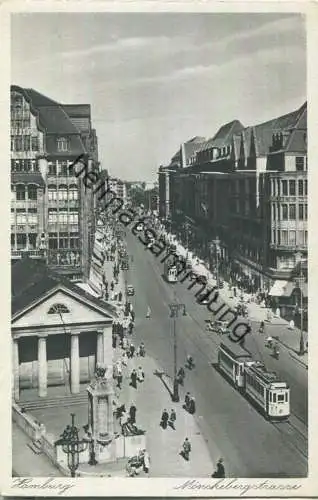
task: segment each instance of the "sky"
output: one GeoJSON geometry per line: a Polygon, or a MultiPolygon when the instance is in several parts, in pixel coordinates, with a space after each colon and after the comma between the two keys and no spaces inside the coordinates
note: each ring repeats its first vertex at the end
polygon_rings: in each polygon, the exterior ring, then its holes
{"type": "Polygon", "coordinates": [[[93,127],[97,130],[101,166],[115,176],[128,180],[155,181],[159,164],[167,165],[182,143],[197,135],[210,139],[224,123],[237,119],[246,127],[289,112],[301,106],[306,99],[306,39],[305,20],[300,14],[238,13],[100,13],[45,13],[13,14],[11,22],[11,83],[23,87],[30,87],[61,103],[91,103],[93,127]]]}

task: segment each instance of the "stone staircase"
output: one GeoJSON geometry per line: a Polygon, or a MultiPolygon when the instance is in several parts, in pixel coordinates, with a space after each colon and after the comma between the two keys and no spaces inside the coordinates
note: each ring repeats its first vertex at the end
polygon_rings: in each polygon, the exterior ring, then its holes
{"type": "Polygon", "coordinates": [[[60,406],[72,406],[84,404],[88,402],[88,397],[86,392],[82,392],[78,394],[65,395],[53,398],[38,399],[29,401],[20,401],[19,406],[25,411],[31,411],[37,409],[53,408],[60,406]]]}

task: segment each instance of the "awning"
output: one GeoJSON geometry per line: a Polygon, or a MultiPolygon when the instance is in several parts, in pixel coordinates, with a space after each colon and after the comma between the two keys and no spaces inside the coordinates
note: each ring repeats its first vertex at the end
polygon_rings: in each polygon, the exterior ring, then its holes
{"type": "Polygon", "coordinates": [[[288,297],[290,296],[295,287],[294,283],[288,281],[284,281],[278,280],[279,281],[275,281],[275,282],[271,289],[269,293],[270,296],[279,297],[281,296],[288,297]]]}

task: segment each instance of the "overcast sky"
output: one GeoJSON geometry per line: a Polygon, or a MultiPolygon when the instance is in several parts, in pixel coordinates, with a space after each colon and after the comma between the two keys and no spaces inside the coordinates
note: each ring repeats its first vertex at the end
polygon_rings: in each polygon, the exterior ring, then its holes
{"type": "Polygon", "coordinates": [[[306,48],[304,19],[298,15],[257,14],[129,13],[116,14],[106,13],[89,14],[83,13],[32,14],[12,15],[12,83],[24,87],[30,87],[62,103],[91,103],[93,125],[97,131],[101,163],[110,173],[128,180],[154,180],[159,164],[167,164],[182,142],[196,135],[212,137],[221,125],[236,118],[246,126],[261,122],[300,107],[306,98],[306,48]]]}

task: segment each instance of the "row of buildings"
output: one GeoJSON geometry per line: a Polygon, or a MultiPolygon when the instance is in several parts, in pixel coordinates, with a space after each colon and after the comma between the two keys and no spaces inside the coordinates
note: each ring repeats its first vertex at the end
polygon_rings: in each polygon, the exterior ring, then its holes
{"type": "Polygon", "coordinates": [[[252,289],[260,289],[276,298],[281,305],[285,305],[285,314],[295,313],[298,298],[291,298],[295,289],[307,299],[306,268],[308,237],[307,220],[308,216],[307,197],[308,192],[307,169],[307,102],[299,108],[285,115],[254,126],[245,127],[238,119],[223,125],[211,139],[195,137],[181,145],[168,166],[160,166],[158,174],[159,180],[159,213],[183,239],[193,241],[201,250],[203,258],[209,258],[213,262],[217,255],[221,271],[236,277],[252,289]],[[302,284],[298,288],[296,278],[302,277],[302,284]]]}
{"type": "Polygon", "coordinates": [[[80,176],[76,176],[76,161],[81,157],[86,163],[89,170],[98,171],[100,178],[107,178],[109,188],[126,202],[127,195],[126,184],[120,179],[109,177],[107,171],[100,170],[97,136],[92,124],[90,104],[61,104],[31,88],[23,88],[13,85],[11,89],[11,261],[15,262],[26,256],[46,262],[52,270],[58,271],[72,280],[86,280],[89,275],[89,268],[94,238],[98,194],[85,186],[80,176]]]}

